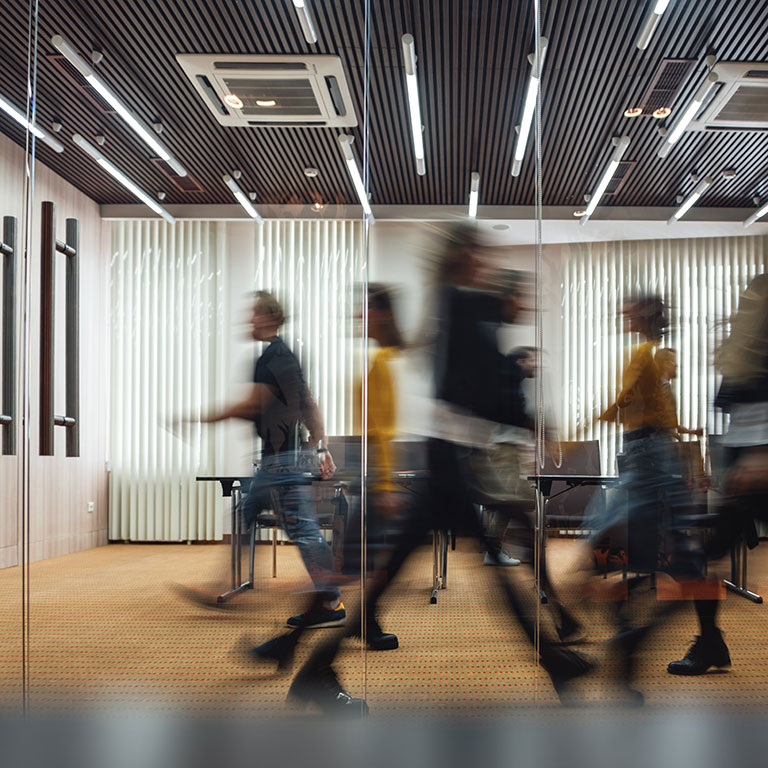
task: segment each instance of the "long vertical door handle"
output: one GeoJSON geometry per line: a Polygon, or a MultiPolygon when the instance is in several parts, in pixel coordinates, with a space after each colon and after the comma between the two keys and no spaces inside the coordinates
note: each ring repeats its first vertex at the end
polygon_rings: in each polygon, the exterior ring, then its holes
{"type": "Polygon", "coordinates": [[[7,216],[3,218],[3,231],[0,249],[3,259],[2,308],[2,403],[0,407],[0,427],[2,427],[2,455],[12,455],[16,454],[16,430],[17,426],[16,411],[16,351],[17,347],[16,328],[16,287],[17,223],[15,217],[7,216]]]}
{"type": "Polygon", "coordinates": [[[41,264],[40,379],[40,455],[49,456],[54,455],[54,426],[63,426],[67,428],[67,457],[79,457],[79,357],[78,280],[79,222],[75,219],[67,219],[67,240],[64,244],[55,238],[55,203],[47,201],[42,203],[41,264]],[[54,412],[55,311],[55,260],[57,250],[67,256],[66,288],[66,416],[57,416],[54,412]]]}

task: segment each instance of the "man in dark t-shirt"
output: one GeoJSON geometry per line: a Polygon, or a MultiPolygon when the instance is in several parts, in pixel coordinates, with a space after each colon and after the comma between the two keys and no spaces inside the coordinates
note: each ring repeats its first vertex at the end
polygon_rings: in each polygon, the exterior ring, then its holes
{"type": "Polygon", "coordinates": [[[249,525],[263,509],[273,509],[290,539],[297,544],[305,565],[313,581],[318,598],[309,612],[288,619],[289,626],[307,628],[338,626],[346,621],[346,615],[338,588],[331,585],[332,559],[331,551],[320,530],[315,512],[311,484],[312,471],[317,471],[323,479],[330,478],[336,470],[328,448],[322,418],[306,383],[298,359],[277,334],[284,321],[284,312],[275,297],[264,291],[257,291],[251,319],[251,332],[254,340],[269,343],[255,365],[253,383],[249,394],[241,401],[209,415],[204,421],[214,422],[232,418],[251,420],[262,443],[261,461],[243,501],[243,515],[249,525]],[[311,449],[303,448],[301,439],[303,426],[309,431],[311,449]]]}

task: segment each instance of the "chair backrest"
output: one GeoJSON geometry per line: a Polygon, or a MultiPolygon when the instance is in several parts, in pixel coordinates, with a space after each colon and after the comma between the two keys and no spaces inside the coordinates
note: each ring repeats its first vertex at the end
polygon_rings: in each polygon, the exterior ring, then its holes
{"type": "MultiPolygon", "coordinates": [[[[569,488],[565,482],[553,481],[551,495],[562,494],[550,499],[546,506],[547,520],[552,528],[578,529],[589,507],[595,513],[596,505],[604,505],[604,490],[598,486],[580,486],[569,488]]],[[[600,476],[600,448],[598,440],[578,442],[548,443],[546,447],[544,473],[549,474],[600,476]]]]}

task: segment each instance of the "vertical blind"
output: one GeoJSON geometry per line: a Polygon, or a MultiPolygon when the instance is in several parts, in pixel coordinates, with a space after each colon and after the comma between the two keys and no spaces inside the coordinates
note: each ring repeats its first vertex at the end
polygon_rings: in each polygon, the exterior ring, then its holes
{"type": "Polygon", "coordinates": [[[285,306],[288,318],[282,335],[296,353],[319,406],[329,435],[351,434],[353,422],[352,390],[356,359],[353,325],[353,287],[360,279],[362,267],[362,223],[350,221],[267,221],[256,228],[252,254],[227,253],[226,223],[204,222],[124,222],[113,223],[111,279],[110,538],[135,541],[213,540],[222,538],[223,525],[217,485],[195,482],[195,475],[227,474],[222,462],[222,429],[216,425],[168,430],[168,420],[181,413],[194,419],[205,409],[226,399],[227,339],[226,307],[241,297],[228,296],[227,260],[245,258],[253,272],[253,288],[273,291],[285,306]]]}
{"type": "Polygon", "coordinates": [[[639,342],[622,334],[620,311],[625,297],[639,293],[655,293],[665,298],[669,311],[670,325],[661,346],[677,350],[678,375],[673,387],[677,399],[679,423],[690,428],[703,427],[715,435],[724,431],[723,415],[713,408],[717,379],[714,364],[714,352],[728,330],[728,320],[738,303],[738,296],[751,278],[765,270],[768,253],[768,237],[732,237],[651,241],[611,242],[570,245],[564,255],[562,309],[563,381],[562,422],[568,440],[600,440],[602,471],[612,473],[617,446],[616,425],[597,422],[597,415],[615,400],[629,344],[639,342]]]}
{"type": "Polygon", "coordinates": [[[196,473],[217,474],[217,456],[221,456],[220,430],[198,427],[169,429],[169,421],[181,414],[195,419],[203,409],[220,399],[224,384],[222,323],[225,259],[225,224],[204,222],[187,222],[170,225],[164,222],[128,221],[113,224],[110,282],[111,297],[110,506],[109,538],[137,541],[213,540],[222,536],[216,489],[212,483],[195,483],[196,473]]]}
{"type": "Polygon", "coordinates": [[[353,384],[357,361],[354,327],[355,319],[355,286],[361,282],[363,265],[362,252],[363,224],[359,221],[292,221],[270,220],[257,228],[255,288],[273,292],[284,305],[287,317],[282,336],[297,356],[310,388],[317,401],[328,435],[351,435],[353,427],[353,384]]]}

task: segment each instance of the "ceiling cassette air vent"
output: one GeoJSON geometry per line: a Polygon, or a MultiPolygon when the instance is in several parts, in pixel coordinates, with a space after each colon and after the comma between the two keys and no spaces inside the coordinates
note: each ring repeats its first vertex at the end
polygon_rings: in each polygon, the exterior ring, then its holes
{"type": "Polygon", "coordinates": [[[179,54],[176,58],[200,95],[221,125],[232,127],[342,127],[357,126],[357,121],[341,61],[337,56],[293,56],[179,54]]]}
{"type": "Polygon", "coordinates": [[[713,89],[714,95],[690,124],[688,130],[699,131],[732,131],[736,130],[755,131],[768,131],[768,63],[730,62],[717,63],[713,70],[719,77],[713,89]]]}

